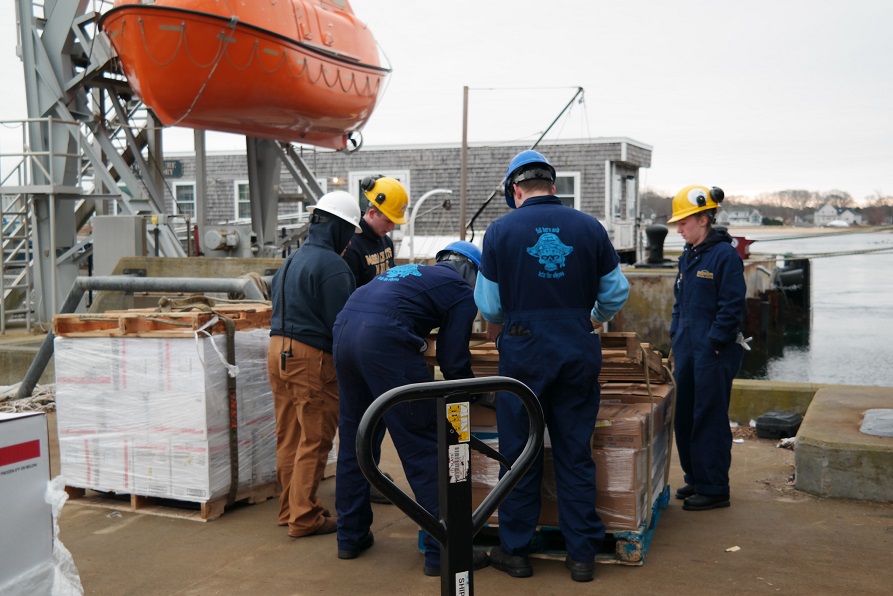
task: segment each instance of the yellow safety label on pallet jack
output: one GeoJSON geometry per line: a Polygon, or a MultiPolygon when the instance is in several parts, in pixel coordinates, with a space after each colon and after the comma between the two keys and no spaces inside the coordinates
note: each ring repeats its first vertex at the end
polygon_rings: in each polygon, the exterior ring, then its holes
{"type": "Polygon", "coordinates": [[[470,407],[469,402],[460,402],[456,403],[447,404],[447,410],[446,415],[448,420],[457,433],[459,442],[468,442],[470,439],[470,432],[469,411],[470,407]]]}

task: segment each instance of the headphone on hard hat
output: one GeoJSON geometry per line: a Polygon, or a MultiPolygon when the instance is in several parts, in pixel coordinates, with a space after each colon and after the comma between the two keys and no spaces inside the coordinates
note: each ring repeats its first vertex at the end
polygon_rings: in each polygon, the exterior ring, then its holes
{"type": "MultiPolygon", "coordinates": [[[[718,204],[722,202],[724,198],[724,193],[722,189],[714,186],[709,190],[710,196],[714,201],[714,202],[718,204]]],[[[706,207],[707,195],[701,195],[697,197],[697,207],[706,207]]]]}
{"type": "MultiPolygon", "coordinates": [[[[368,176],[363,178],[360,183],[360,186],[364,194],[370,192],[374,188],[376,181],[384,177],[383,175],[376,175],[374,176],[368,176]]],[[[387,199],[384,193],[378,193],[374,198],[366,197],[370,200],[379,205],[387,199]]]]}

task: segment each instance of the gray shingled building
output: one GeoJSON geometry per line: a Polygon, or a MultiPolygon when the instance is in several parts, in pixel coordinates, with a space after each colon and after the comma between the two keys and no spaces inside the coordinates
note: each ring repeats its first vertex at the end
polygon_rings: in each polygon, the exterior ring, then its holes
{"type": "MultiPolygon", "coordinates": [[[[366,176],[380,174],[398,178],[406,186],[411,198],[411,207],[433,189],[448,190],[452,193],[433,193],[417,211],[414,223],[414,236],[459,236],[461,149],[460,145],[430,145],[369,147],[350,153],[302,148],[301,156],[325,192],[342,188],[359,197],[359,181],[366,176]]],[[[636,259],[639,218],[638,190],[639,168],[650,167],[652,147],[628,138],[598,138],[541,143],[537,149],[545,154],[557,171],[557,193],[568,205],[593,215],[606,226],[618,251],[628,263],[636,259]]],[[[474,220],[467,237],[481,238],[488,224],[508,211],[501,190],[506,167],[513,156],[530,146],[512,145],[475,144],[469,146],[467,157],[467,196],[466,221],[474,220]],[[495,194],[485,209],[480,209],[495,190],[495,194]]],[[[207,152],[207,221],[214,224],[248,220],[250,216],[247,165],[244,152],[207,152]]],[[[194,213],[195,198],[195,159],[193,155],[167,154],[166,183],[178,202],[169,201],[170,213],[194,213]]],[[[299,186],[283,168],[277,197],[280,215],[302,212],[304,199],[299,186]]],[[[408,225],[396,233],[396,239],[406,238],[408,225]]]]}

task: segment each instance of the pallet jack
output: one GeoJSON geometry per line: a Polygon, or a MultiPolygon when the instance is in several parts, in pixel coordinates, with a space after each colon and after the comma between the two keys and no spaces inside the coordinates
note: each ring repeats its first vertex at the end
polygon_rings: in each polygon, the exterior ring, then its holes
{"type": "Polygon", "coordinates": [[[369,482],[441,544],[441,595],[446,596],[473,596],[473,539],[497,507],[533,464],[542,447],[545,426],[542,409],[536,396],[526,385],[512,378],[495,376],[481,378],[410,384],[390,390],[376,399],[362,416],[357,432],[357,453],[360,469],[369,482]],[[435,398],[437,405],[439,487],[440,520],[436,518],[385,476],[374,462],[372,446],[374,431],[386,411],[400,403],[435,398]],[[521,454],[512,465],[504,457],[472,435],[469,412],[474,397],[497,391],[507,392],[519,398],[527,411],[529,422],[529,437],[521,454]],[[506,470],[494,488],[472,513],[470,448],[503,463],[506,470]]]}

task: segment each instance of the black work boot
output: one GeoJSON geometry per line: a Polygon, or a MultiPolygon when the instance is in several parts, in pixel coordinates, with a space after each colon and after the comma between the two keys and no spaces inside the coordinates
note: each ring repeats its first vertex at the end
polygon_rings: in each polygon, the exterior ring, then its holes
{"type": "Polygon", "coordinates": [[[565,561],[566,568],[570,571],[571,577],[572,580],[578,582],[588,582],[594,579],[594,561],[584,562],[575,561],[568,556],[565,561]]]}
{"type": "Polygon", "coordinates": [[[355,559],[364,551],[372,547],[374,543],[374,538],[372,533],[370,530],[354,549],[338,549],[338,559],[355,559]]]}
{"type": "Polygon", "coordinates": [[[528,556],[512,555],[504,551],[500,546],[495,546],[490,553],[490,563],[492,567],[506,573],[512,577],[520,578],[524,578],[532,576],[533,572],[528,556]]]}
{"type": "Polygon", "coordinates": [[[696,494],[685,499],[683,503],[683,509],[691,511],[699,511],[726,507],[730,507],[729,495],[708,495],[696,494]]]}
{"type": "Polygon", "coordinates": [[[685,485],[677,489],[675,493],[675,498],[678,499],[683,500],[695,495],[696,491],[694,485],[689,484],[685,484],[685,485]]]}
{"type": "MultiPolygon", "coordinates": [[[[479,550],[473,550],[473,557],[472,566],[473,570],[481,570],[489,564],[489,557],[485,551],[479,550]]],[[[427,576],[441,576],[441,569],[440,565],[429,565],[426,563],[423,568],[423,573],[427,576]]]]}

